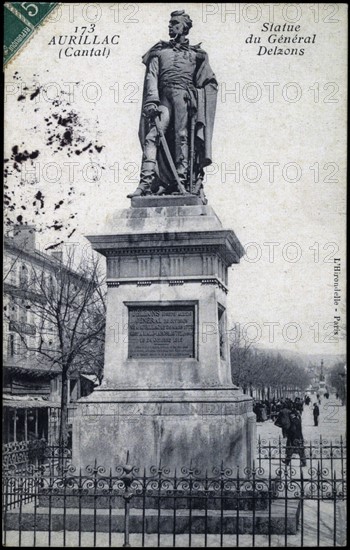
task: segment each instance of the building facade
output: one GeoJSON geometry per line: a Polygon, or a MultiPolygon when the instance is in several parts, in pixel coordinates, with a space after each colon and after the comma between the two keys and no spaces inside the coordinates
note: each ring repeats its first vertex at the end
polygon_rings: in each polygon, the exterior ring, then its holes
{"type": "MultiPolygon", "coordinates": [[[[4,238],[4,280],[3,284],[4,294],[3,390],[3,444],[31,441],[44,438],[51,446],[57,444],[59,431],[61,400],[61,368],[49,360],[49,356],[57,343],[57,331],[49,319],[44,319],[37,314],[38,306],[43,307],[46,298],[32,283],[38,272],[50,289],[58,284],[54,273],[62,262],[62,252],[53,252],[50,256],[36,248],[35,226],[16,226],[11,237],[4,238]],[[45,360],[45,354],[39,354],[34,351],[39,346],[48,350],[48,359],[45,360]]],[[[85,375],[78,372],[70,376],[68,383],[69,421],[71,424],[74,411],[74,403],[79,397],[90,394],[94,386],[94,377],[89,374],[85,375]]],[[[78,277],[72,269],[71,278],[78,277]]]]}

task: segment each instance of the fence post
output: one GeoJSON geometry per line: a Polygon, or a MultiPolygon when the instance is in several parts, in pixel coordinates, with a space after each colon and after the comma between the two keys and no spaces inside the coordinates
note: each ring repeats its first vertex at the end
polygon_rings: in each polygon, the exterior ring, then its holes
{"type": "MultiPolygon", "coordinates": [[[[208,472],[206,468],[204,485],[205,503],[205,516],[204,537],[204,547],[207,547],[208,525],[208,493],[209,495],[208,488],[209,487],[208,480],[208,472]]],[[[173,545],[174,547],[175,545],[175,540],[174,538],[173,545]]],[[[175,481],[176,479],[176,468],[175,470],[175,481]]]]}
{"type": "MultiPolygon", "coordinates": [[[[142,486],[142,543],[141,543],[143,548],[145,545],[145,538],[146,518],[146,493],[147,485],[146,468],[144,467],[142,486]]],[[[176,469],[175,471],[175,476],[176,474],[176,469]]]]}
{"type": "Polygon", "coordinates": [[[330,457],[331,463],[330,470],[332,476],[333,468],[333,443],[331,439],[330,444],[330,457]]]}
{"type": "Polygon", "coordinates": [[[255,461],[253,461],[252,483],[252,535],[252,546],[255,546],[255,529],[256,503],[255,501],[256,497],[255,493],[256,487],[256,474],[255,461]]]}
{"type": "Polygon", "coordinates": [[[3,526],[4,536],[3,540],[4,542],[4,546],[6,546],[7,540],[7,524],[6,526],[7,518],[7,512],[9,505],[9,480],[8,475],[9,477],[9,471],[10,470],[6,469],[5,474],[2,481],[3,487],[3,526]]]}
{"type": "Polygon", "coordinates": [[[273,493],[272,486],[271,467],[270,450],[271,452],[270,441],[269,443],[269,468],[268,489],[268,545],[270,548],[271,544],[271,515],[272,501],[273,493]]]}
{"type": "Polygon", "coordinates": [[[317,471],[317,547],[321,546],[320,545],[320,488],[321,476],[320,467],[320,463],[318,460],[317,471]]]}
{"type": "Polygon", "coordinates": [[[333,498],[333,509],[334,515],[333,536],[333,545],[337,547],[337,535],[336,531],[337,527],[336,512],[336,498],[337,494],[336,485],[336,472],[334,469],[334,473],[332,470],[332,482],[333,488],[332,486],[333,498]]]}
{"type": "Polygon", "coordinates": [[[238,548],[239,544],[239,519],[240,503],[241,499],[240,498],[240,479],[239,466],[237,466],[237,489],[236,487],[237,493],[237,497],[236,516],[236,545],[238,548]]]}
{"type": "Polygon", "coordinates": [[[301,509],[300,518],[301,526],[301,546],[304,546],[304,476],[303,471],[301,466],[300,470],[301,486],[300,496],[301,502],[301,509]]]}
{"type": "Polygon", "coordinates": [[[284,532],[285,543],[285,547],[289,546],[288,545],[287,543],[288,529],[288,470],[287,465],[285,465],[284,472],[284,497],[285,501],[284,518],[284,526],[285,534],[284,532]]]}
{"type": "Polygon", "coordinates": [[[125,511],[124,532],[124,542],[123,547],[130,547],[129,539],[130,535],[129,517],[130,513],[130,499],[132,495],[129,492],[129,488],[128,486],[124,495],[125,503],[125,511]]]}
{"type": "Polygon", "coordinates": [[[341,471],[342,489],[342,493],[344,494],[345,485],[344,478],[344,456],[343,449],[344,451],[343,443],[343,439],[341,434],[340,439],[340,445],[341,463],[341,471]]]}
{"type": "Polygon", "coordinates": [[[124,483],[125,487],[125,492],[123,496],[125,503],[124,533],[124,542],[123,547],[130,547],[130,523],[129,525],[130,519],[130,501],[133,496],[133,494],[130,488],[133,481],[133,467],[125,464],[123,468],[124,472],[124,476],[121,478],[124,483]]]}
{"type": "MultiPolygon", "coordinates": [[[[323,439],[321,433],[320,435],[320,464],[321,480],[323,477],[323,439]]],[[[322,496],[323,498],[323,485],[321,489],[322,496]]]]}

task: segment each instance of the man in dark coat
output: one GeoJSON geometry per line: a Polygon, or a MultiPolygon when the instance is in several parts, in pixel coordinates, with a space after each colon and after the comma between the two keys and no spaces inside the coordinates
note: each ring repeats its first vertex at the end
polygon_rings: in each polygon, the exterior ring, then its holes
{"type": "Polygon", "coordinates": [[[127,196],[131,197],[154,194],[170,194],[179,192],[176,182],[164,150],[160,145],[158,131],[155,125],[155,118],[159,117],[158,123],[165,136],[176,170],[178,178],[187,191],[201,194],[205,167],[212,163],[211,146],[217,94],[217,82],[214,74],[210,67],[207,54],[199,45],[190,45],[187,36],[192,24],[190,17],[182,9],[172,13],[169,25],[170,42],[161,41],[154,45],[142,58],[146,67],[139,135],[143,152],[140,181],[136,191],[127,196]],[[189,190],[191,155],[193,160],[193,169],[192,176],[193,188],[189,190]],[[193,134],[192,143],[195,149],[191,152],[191,130],[193,134]]]}
{"type": "Polygon", "coordinates": [[[290,425],[290,414],[291,410],[286,402],[284,402],[278,414],[277,418],[275,422],[275,425],[282,428],[282,437],[287,437],[287,431],[290,425]]]}
{"type": "Polygon", "coordinates": [[[289,417],[290,419],[290,425],[287,431],[286,452],[286,456],[284,462],[287,466],[290,462],[293,454],[296,453],[300,455],[301,466],[306,466],[306,461],[304,445],[304,441],[302,431],[302,427],[301,416],[299,412],[294,408],[290,413],[289,417]]]}
{"type": "Polygon", "coordinates": [[[320,413],[319,408],[317,403],[314,403],[313,408],[314,426],[318,426],[318,418],[320,413]]]}

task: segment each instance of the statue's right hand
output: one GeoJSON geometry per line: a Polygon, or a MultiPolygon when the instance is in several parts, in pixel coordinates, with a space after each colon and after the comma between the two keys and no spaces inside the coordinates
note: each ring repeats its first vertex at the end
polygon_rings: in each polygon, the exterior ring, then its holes
{"type": "Polygon", "coordinates": [[[156,117],[159,111],[157,105],[153,103],[151,103],[145,106],[143,111],[145,116],[152,119],[156,117]]]}

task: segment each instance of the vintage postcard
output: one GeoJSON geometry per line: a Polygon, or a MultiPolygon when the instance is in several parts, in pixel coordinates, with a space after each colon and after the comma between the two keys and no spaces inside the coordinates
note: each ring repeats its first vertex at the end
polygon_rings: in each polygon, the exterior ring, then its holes
{"type": "Polygon", "coordinates": [[[348,5],[344,3],[4,3],[4,138],[4,369],[3,398],[4,544],[8,546],[346,546],[346,407],[347,403],[346,320],[347,35],[348,5]]]}

